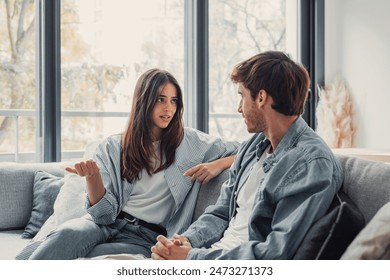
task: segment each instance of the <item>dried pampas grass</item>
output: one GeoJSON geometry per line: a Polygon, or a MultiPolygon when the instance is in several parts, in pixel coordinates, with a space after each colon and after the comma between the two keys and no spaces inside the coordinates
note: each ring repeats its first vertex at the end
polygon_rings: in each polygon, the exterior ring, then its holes
{"type": "Polygon", "coordinates": [[[317,125],[317,132],[331,148],[350,148],[354,146],[354,140],[356,129],[353,113],[353,109],[350,91],[342,80],[338,79],[329,86],[322,89],[319,87],[319,100],[316,111],[317,125]]]}

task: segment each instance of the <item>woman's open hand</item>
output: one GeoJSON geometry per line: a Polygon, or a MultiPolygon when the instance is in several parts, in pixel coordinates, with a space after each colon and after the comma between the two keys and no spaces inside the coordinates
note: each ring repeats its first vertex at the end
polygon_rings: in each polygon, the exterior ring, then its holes
{"type": "Polygon", "coordinates": [[[99,168],[96,163],[92,160],[88,160],[86,161],[82,161],[75,164],[73,168],[71,167],[66,167],[65,170],[72,173],[79,175],[79,176],[89,178],[99,174],[99,168]]]}
{"type": "Polygon", "coordinates": [[[104,195],[106,191],[104,186],[98,165],[92,160],[88,160],[86,161],[82,161],[75,164],[73,168],[71,167],[66,167],[65,170],[72,173],[73,173],[86,178],[88,196],[90,204],[93,205],[100,201],[100,200],[104,195]]]}

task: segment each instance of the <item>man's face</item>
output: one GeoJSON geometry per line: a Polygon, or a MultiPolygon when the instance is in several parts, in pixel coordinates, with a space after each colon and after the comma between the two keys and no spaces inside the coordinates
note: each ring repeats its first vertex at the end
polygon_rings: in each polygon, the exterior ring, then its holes
{"type": "Polygon", "coordinates": [[[238,108],[238,112],[241,113],[244,119],[248,132],[253,133],[260,132],[264,131],[265,127],[265,122],[262,109],[261,108],[259,100],[259,95],[253,100],[250,93],[249,89],[245,88],[240,82],[239,84],[238,93],[241,98],[238,108]]]}

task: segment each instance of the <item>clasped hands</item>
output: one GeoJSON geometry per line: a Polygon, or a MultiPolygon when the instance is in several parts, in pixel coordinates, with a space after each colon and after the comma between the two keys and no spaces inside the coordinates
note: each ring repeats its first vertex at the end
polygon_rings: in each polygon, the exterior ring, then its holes
{"type": "Polygon", "coordinates": [[[172,240],[170,240],[164,236],[160,235],[157,238],[157,242],[151,249],[152,255],[151,253],[151,258],[155,260],[186,260],[188,253],[192,248],[192,247],[188,239],[184,236],[179,235],[175,234],[172,240]]]}

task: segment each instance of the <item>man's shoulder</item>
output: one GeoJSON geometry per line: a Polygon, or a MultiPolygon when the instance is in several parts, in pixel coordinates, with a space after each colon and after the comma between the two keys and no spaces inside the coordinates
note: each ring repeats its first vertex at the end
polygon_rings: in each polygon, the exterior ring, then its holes
{"type": "Polygon", "coordinates": [[[331,150],[327,144],[325,142],[317,133],[313,132],[310,132],[305,135],[302,135],[301,139],[297,143],[296,147],[299,151],[299,153],[301,153],[306,156],[310,158],[316,158],[321,157],[333,160],[334,156],[333,152],[331,150]]]}
{"type": "Polygon", "coordinates": [[[288,132],[279,144],[279,146],[277,149],[280,153],[294,156],[294,155],[306,157],[321,157],[332,158],[333,154],[330,148],[320,136],[311,128],[307,124],[300,116],[296,121],[290,128],[288,132]]]}
{"type": "Polygon", "coordinates": [[[317,135],[310,134],[308,135],[302,135],[301,139],[290,149],[285,152],[280,159],[284,161],[284,165],[290,166],[294,166],[295,171],[296,170],[304,168],[314,168],[318,174],[326,174],[327,172],[331,172],[332,176],[342,177],[343,173],[340,162],[337,159],[334,154],[326,143],[317,135]]]}

